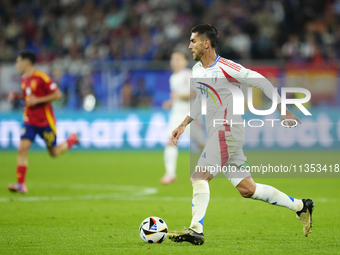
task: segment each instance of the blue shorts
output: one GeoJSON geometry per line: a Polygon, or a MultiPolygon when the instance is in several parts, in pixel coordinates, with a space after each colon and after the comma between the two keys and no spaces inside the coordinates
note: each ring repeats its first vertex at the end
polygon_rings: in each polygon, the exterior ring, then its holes
{"type": "Polygon", "coordinates": [[[36,134],[38,134],[45,142],[48,148],[52,148],[56,146],[56,143],[57,137],[55,133],[51,128],[50,126],[40,127],[35,126],[26,124],[23,124],[21,132],[21,139],[28,139],[32,141],[32,143],[35,139],[36,134]]]}

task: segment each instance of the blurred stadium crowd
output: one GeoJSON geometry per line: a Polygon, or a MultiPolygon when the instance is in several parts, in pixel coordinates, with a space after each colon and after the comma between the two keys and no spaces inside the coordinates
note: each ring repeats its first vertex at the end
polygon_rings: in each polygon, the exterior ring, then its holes
{"type": "Polygon", "coordinates": [[[191,28],[196,24],[207,22],[213,24],[218,28],[221,40],[219,52],[225,57],[235,59],[262,59],[285,58],[291,61],[309,61],[334,60],[340,56],[340,0],[233,0],[223,1],[215,0],[193,0],[189,1],[171,0],[65,0],[54,1],[34,0],[3,0],[0,10],[0,61],[13,61],[20,50],[29,49],[37,53],[40,61],[50,61],[58,58],[120,60],[168,60],[174,45],[182,44],[187,46],[191,28]]]}
{"type": "MultiPolygon", "coordinates": [[[[49,63],[49,72],[65,94],[61,107],[69,109],[79,109],[86,95],[93,94],[106,109],[157,106],[168,97],[168,88],[167,79],[161,78],[158,83],[166,83],[159,87],[152,87],[158,77],[146,80],[145,73],[136,75],[128,70],[123,71],[112,68],[105,73],[94,63],[120,63],[120,61],[145,61],[150,64],[154,61],[163,61],[168,62],[174,47],[188,47],[190,30],[193,26],[202,23],[209,23],[216,26],[220,35],[220,41],[217,52],[224,57],[239,61],[280,60],[289,63],[306,63],[320,65],[327,63],[337,63],[340,57],[340,0],[187,0],[58,0],[54,1],[36,0],[2,0],[0,11],[0,64],[7,63],[13,64],[17,54],[23,50],[32,50],[38,55],[38,63],[49,63]]],[[[7,91],[3,89],[0,98],[5,98],[7,91]]]]}

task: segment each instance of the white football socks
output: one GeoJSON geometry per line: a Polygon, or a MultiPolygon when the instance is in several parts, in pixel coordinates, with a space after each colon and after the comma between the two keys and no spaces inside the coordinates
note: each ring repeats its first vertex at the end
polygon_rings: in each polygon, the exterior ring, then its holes
{"type": "Polygon", "coordinates": [[[273,187],[272,186],[256,183],[256,189],[252,197],[251,198],[264,201],[274,205],[282,206],[290,209],[296,212],[300,211],[303,207],[303,203],[302,200],[296,199],[287,195],[273,187]]]}
{"type": "Polygon", "coordinates": [[[178,150],[177,146],[173,145],[168,145],[165,147],[164,154],[164,162],[166,170],[166,175],[174,177],[176,176],[176,168],[177,164],[178,150]]]}
{"type": "Polygon", "coordinates": [[[209,202],[210,194],[208,181],[202,180],[198,180],[193,182],[192,186],[193,186],[192,212],[192,216],[193,216],[190,227],[192,229],[198,233],[202,233],[203,231],[203,224],[206,211],[209,202]]]}

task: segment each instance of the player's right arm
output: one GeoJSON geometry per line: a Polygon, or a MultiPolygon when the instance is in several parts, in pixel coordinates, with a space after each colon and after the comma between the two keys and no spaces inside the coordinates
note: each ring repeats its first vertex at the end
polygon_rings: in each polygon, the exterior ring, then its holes
{"type": "Polygon", "coordinates": [[[188,114],[184,120],[172,133],[172,138],[171,138],[175,145],[178,145],[178,140],[180,136],[184,131],[187,125],[191,123],[201,112],[201,104],[199,95],[197,95],[195,100],[191,108],[191,110],[188,114]]]}
{"type": "MultiPolygon", "coordinates": [[[[191,107],[189,112],[183,122],[172,132],[172,136],[171,139],[177,147],[178,143],[178,140],[181,135],[185,130],[186,126],[192,122],[195,118],[201,114],[201,104],[200,95],[196,93],[196,97],[191,107]]],[[[191,81],[190,79],[190,85],[194,88],[192,79],[191,81]]],[[[195,68],[197,64],[193,67],[193,69],[195,68]]],[[[190,98],[190,93],[189,95],[189,100],[190,98]]]]}
{"type": "Polygon", "coordinates": [[[171,138],[175,145],[177,146],[178,144],[178,140],[180,136],[185,130],[186,126],[192,121],[194,121],[192,120],[194,119],[189,116],[187,116],[184,120],[172,133],[172,138],[171,138]]]}

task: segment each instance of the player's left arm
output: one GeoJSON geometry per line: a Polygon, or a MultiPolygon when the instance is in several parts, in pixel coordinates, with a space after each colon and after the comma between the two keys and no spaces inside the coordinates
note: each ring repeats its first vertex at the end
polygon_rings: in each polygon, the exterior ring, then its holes
{"type": "Polygon", "coordinates": [[[284,121],[286,122],[289,127],[294,126],[295,126],[295,121],[293,120],[297,120],[300,124],[302,124],[301,120],[295,115],[286,108],[286,115],[282,115],[281,110],[281,104],[280,102],[277,106],[278,111],[279,110],[281,118],[281,122],[284,121]]]}
{"type": "Polygon", "coordinates": [[[171,98],[174,99],[190,100],[191,96],[190,97],[190,93],[186,94],[181,94],[174,92],[172,93],[171,94],[171,98]]]}
{"type": "Polygon", "coordinates": [[[294,126],[295,126],[295,120],[302,124],[299,118],[291,112],[286,108],[286,115],[282,115],[281,112],[281,98],[277,91],[274,95],[273,93],[274,87],[270,81],[260,74],[254,71],[245,69],[246,71],[245,78],[243,78],[239,79],[240,82],[245,85],[258,88],[262,90],[266,96],[272,100],[273,100],[273,96],[277,96],[277,109],[279,110],[281,117],[281,122],[285,121],[289,127],[294,126]]]}

